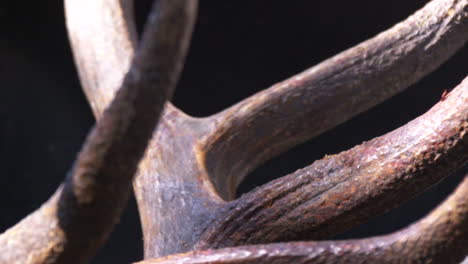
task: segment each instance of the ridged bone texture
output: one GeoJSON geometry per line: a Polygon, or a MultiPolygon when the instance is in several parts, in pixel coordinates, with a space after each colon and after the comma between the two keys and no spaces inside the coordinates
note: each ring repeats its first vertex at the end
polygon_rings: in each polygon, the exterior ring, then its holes
{"type": "Polygon", "coordinates": [[[0,263],[83,263],[89,260],[106,240],[126,203],[135,173],[134,189],[142,221],[146,264],[155,263],[395,263],[457,263],[467,252],[466,222],[468,207],[465,195],[468,184],[465,180],[452,196],[424,219],[399,232],[385,236],[360,240],[258,244],[293,240],[326,238],[394,208],[463,166],[467,163],[468,81],[464,81],[424,115],[396,130],[336,155],[327,156],[305,168],[267,184],[235,200],[235,190],[245,176],[265,161],[343,122],[400,92],[435,69],[465,44],[468,38],[468,0],[433,0],[409,18],[377,36],[326,61],[244,100],[220,113],[204,118],[191,118],[168,102],[181,71],[195,19],[198,1],[194,0],[157,0],[151,10],[140,44],[137,40],[131,0],[66,0],[67,25],[81,82],[98,122],[88,138],[69,175],[53,197],[38,210],[0,236],[0,263]],[[183,252],[187,253],[157,259],[150,259],[183,252]]]}
{"type": "Polygon", "coordinates": [[[176,31],[168,21],[180,20],[180,10],[189,9],[193,12],[192,4],[184,5],[185,1],[163,0],[157,3],[154,8],[158,15],[150,17],[138,51],[132,61],[131,70],[125,75],[112,103],[108,106],[97,124],[90,133],[69,174],[53,196],[40,208],[0,236],[0,263],[10,264],[65,263],[87,263],[108,238],[113,226],[117,223],[130,195],[132,180],[154,130],[158,122],[167,99],[171,96],[180,73],[188,45],[192,27],[176,27],[176,31]]]}
{"type": "MultiPolygon", "coordinates": [[[[388,189],[378,194],[369,195],[365,198],[356,198],[355,204],[334,214],[329,213],[317,222],[317,216],[299,220],[303,215],[298,211],[286,222],[276,222],[276,217],[289,208],[299,204],[300,194],[295,198],[280,200],[276,204],[262,195],[276,188],[278,196],[286,195],[285,187],[304,184],[290,176],[279,182],[267,185],[263,191],[256,191],[238,200],[225,204],[233,198],[236,188],[245,175],[270,158],[335,126],[401,91],[433,70],[467,42],[468,33],[465,29],[468,24],[467,4],[463,1],[441,1],[431,2],[406,20],[385,32],[308,70],[255,95],[215,115],[204,118],[191,118],[170,105],[163,116],[161,129],[155,132],[154,140],[137,178],[135,188],[142,218],[145,241],[145,258],[156,257],[196,249],[255,243],[328,237],[332,233],[342,231],[399,205],[451,173],[465,162],[464,158],[451,153],[463,152],[460,139],[438,162],[442,164],[449,159],[457,157],[437,172],[427,159],[421,157],[415,158],[416,152],[424,148],[422,143],[409,151],[406,160],[381,162],[387,164],[400,161],[399,166],[392,164],[396,174],[411,162],[420,162],[418,169],[410,176],[395,175],[394,187],[400,195],[406,191],[403,183],[412,180],[417,189],[399,197],[388,189]],[[362,204],[362,210],[353,210],[361,203],[378,196],[376,206],[362,204]],[[420,184],[423,174],[434,169],[434,173],[424,184],[420,184]],[[340,228],[332,232],[334,219],[343,217],[340,228]],[[257,229],[258,235],[250,236],[250,231],[257,229]],[[248,215],[235,221],[236,216],[248,215]],[[262,210],[266,206],[274,206],[268,210],[262,210]]],[[[359,157],[375,155],[376,147],[369,143],[330,161],[317,162],[341,170],[341,174],[324,170],[320,177],[330,178],[327,187],[344,180],[344,175],[360,162],[359,157]]],[[[308,198],[321,193],[309,184],[309,188],[297,189],[289,198],[303,191],[308,198]]],[[[348,183],[339,185],[333,191],[337,197],[348,183]]],[[[406,142],[418,140],[414,134],[405,138],[406,142]]],[[[381,178],[392,174],[391,168],[381,173],[381,178]]],[[[393,144],[397,145],[399,135],[395,135],[393,144]]],[[[383,138],[379,141],[383,148],[386,143],[383,138]]],[[[373,165],[365,165],[378,167],[376,159],[373,165]]]]}
{"type": "Polygon", "coordinates": [[[340,154],[328,156],[303,169],[267,184],[229,203],[221,209],[195,248],[201,249],[302,239],[323,239],[385,212],[406,201],[466,164],[468,159],[468,78],[441,101],[425,114],[402,127],[383,136],[364,143],[340,154]]]}

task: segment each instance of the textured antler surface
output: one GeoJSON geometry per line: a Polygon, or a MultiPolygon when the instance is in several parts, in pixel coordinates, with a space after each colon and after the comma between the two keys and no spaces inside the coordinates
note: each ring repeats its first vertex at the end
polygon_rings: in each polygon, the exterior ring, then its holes
{"type": "Polygon", "coordinates": [[[172,92],[181,69],[191,31],[191,27],[172,27],[182,14],[193,12],[193,5],[172,1],[160,1],[155,7],[154,13],[150,18],[141,45],[132,64],[131,69],[123,81],[122,87],[96,127],[91,132],[68,177],[53,197],[38,210],[0,236],[1,254],[0,263],[82,263],[88,261],[103,243],[117,221],[127,201],[131,188],[131,183],[139,161],[145,150],[166,101],[172,92]]]}
{"type": "Polygon", "coordinates": [[[416,223],[398,232],[384,236],[356,240],[282,243],[256,246],[247,246],[187,253],[154,260],[139,262],[139,264],[171,264],[175,263],[194,264],[200,264],[209,263],[213,264],[236,263],[240,264],[261,263],[298,263],[302,264],[333,263],[459,263],[468,251],[466,244],[468,240],[467,226],[468,222],[468,200],[466,196],[468,189],[468,174],[464,180],[452,195],[430,214],[416,223]]]}
{"type": "Polygon", "coordinates": [[[195,248],[218,248],[239,245],[302,239],[317,239],[326,238],[343,231],[350,227],[383,213],[397,206],[467,163],[468,159],[468,136],[468,78],[452,91],[446,100],[440,102],[425,114],[397,130],[336,155],[328,156],[303,169],[267,184],[229,203],[218,212],[213,223],[209,227],[195,248]]]}
{"type": "Polygon", "coordinates": [[[384,32],[305,71],[254,95],[217,114],[203,118],[190,117],[168,102],[180,75],[196,17],[198,0],[159,0],[154,3],[139,42],[133,14],[133,0],[65,0],[68,32],[82,85],[98,123],[89,136],[68,176],[53,196],[39,209],[0,236],[0,263],[85,263],[105,241],[124,208],[131,190],[132,179],[143,228],[145,264],[158,263],[398,263],[456,263],[466,255],[468,202],[465,198],[468,184],[466,179],[448,199],[430,214],[411,226],[389,235],[356,240],[284,243],[296,240],[328,238],[398,206],[468,163],[468,78],[446,95],[426,113],[398,129],[335,155],[326,156],[306,167],[262,186],[235,200],[235,192],[241,181],[261,164],[293,147],[334,127],[399,93],[437,68],[468,41],[468,0],[432,0],[407,19],[384,32]]]}
{"type": "MultiPolygon", "coordinates": [[[[453,127],[447,128],[445,123],[438,123],[429,115],[392,134],[316,164],[309,169],[275,182],[240,199],[224,205],[226,199],[231,199],[239,182],[249,172],[267,159],[353,116],[368,107],[402,90],[441,63],[466,42],[467,3],[463,1],[443,1],[431,2],[405,21],[386,32],[301,74],[249,98],[227,110],[211,117],[200,119],[189,118],[170,108],[164,116],[136,180],[135,189],[140,208],[145,239],[145,257],[156,257],[189,250],[196,244],[196,249],[294,239],[302,237],[317,238],[344,230],[400,204],[452,172],[466,162],[466,157],[455,153],[464,153],[464,139],[459,138],[453,147],[455,159],[450,165],[436,166],[431,157],[447,147],[442,143],[439,150],[428,145],[438,135],[423,133],[416,137],[412,131],[432,131],[421,128],[430,123],[442,131],[453,133],[463,124],[463,114],[457,117],[453,127]],[[314,203],[329,196],[337,200],[353,193],[358,194],[348,209],[335,212],[325,204],[324,209],[331,211],[312,224],[321,212],[309,217],[296,210],[290,218],[283,213],[304,201],[305,211],[315,207],[314,203]],[[375,174],[375,179],[382,179],[381,188],[374,188],[376,193],[366,195],[356,186],[353,192],[341,193],[354,178],[364,185],[359,188],[367,188],[372,185],[365,176],[369,168],[377,168],[381,165],[390,167],[375,174]],[[396,148],[388,147],[387,160],[384,153],[376,153],[387,144],[415,146],[402,157],[396,148]],[[420,175],[437,169],[424,184],[420,184],[420,175]],[[363,206],[378,196],[382,204],[363,206]],[[343,217],[338,229],[328,222],[343,217]],[[412,161],[417,168],[411,174],[405,170],[412,161]],[[365,157],[380,156],[383,160],[376,159],[368,164],[365,157]],[[314,232],[322,235],[312,236],[308,228],[315,225],[314,232]],[[361,208],[353,218],[351,208],[361,208]],[[310,171],[323,167],[314,177],[310,171]],[[297,180],[300,173],[312,175],[297,180]],[[427,156],[418,156],[422,150],[429,152],[427,156]],[[258,231],[258,236],[251,234],[252,229],[258,231]],[[409,186],[418,186],[408,193],[409,186]],[[352,170],[357,177],[348,176],[352,170]],[[321,231],[316,231],[325,226],[329,226],[321,231]],[[354,169],[362,164],[360,170],[354,169]],[[296,194],[301,193],[308,198],[296,194]]],[[[438,156],[439,165],[452,158],[451,150],[438,156]]],[[[457,98],[457,105],[464,105],[464,98],[457,98]]],[[[447,138],[440,134],[441,143],[447,138]]]]}
{"type": "Polygon", "coordinates": [[[206,152],[207,166],[213,181],[223,197],[231,200],[238,185],[246,175],[260,164],[302,142],[320,134],[400,92],[432,71],[449,58],[453,53],[464,45],[468,38],[468,5],[466,1],[437,0],[429,2],[426,6],[399,24],[369,40],[364,42],[274,86],[259,93],[212,117],[218,128],[206,139],[205,147],[206,152]]]}

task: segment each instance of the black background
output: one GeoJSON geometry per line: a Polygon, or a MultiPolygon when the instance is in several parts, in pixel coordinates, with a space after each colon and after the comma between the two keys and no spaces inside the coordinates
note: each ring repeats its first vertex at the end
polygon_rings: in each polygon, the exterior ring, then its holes
{"type": "MultiPolygon", "coordinates": [[[[428,1],[380,1],[360,0],[350,1],[266,0],[201,0],[198,21],[186,65],[173,102],[186,112],[196,116],[206,116],[219,111],[254,93],[305,69],[390,27],[424,5],[428,1]]],[[[80,89],[67,40],[61,1],[4,1],[0,2],[0,184],[0,233],[34,210],[51,195],[61,181],[72,162],[94,120],[80,89]]],[[[325,155],[338,152],[396,128],[423,113],[440,99],[443,90],[454,86],[462,80],[467,73],[468,51],[466,47],[438,70],[403,93],[327,133],[308,142],[269,162],[253,173],[241,186],[242,192],[300,168],[325,155]]],[[[351,231],[339,236],[340,238],[361,237],[387,233],[401,228],[423,216],[447,195],[460,179],[460,175],[455,175],[412,202],[351,231]]],[[[93,263],[125,263],[142,259],[142,238],[135,204],[133,200],[107,245],[100,251],[93,263]]],[[[139,24],[143,23],[150,1],[136,1],[139,24]]]]}

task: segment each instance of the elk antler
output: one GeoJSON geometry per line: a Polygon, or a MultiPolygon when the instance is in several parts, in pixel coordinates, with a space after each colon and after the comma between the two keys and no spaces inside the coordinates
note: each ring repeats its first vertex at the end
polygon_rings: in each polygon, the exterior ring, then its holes
{"type": "Polygon", "coordinates": [[[162,0],[156,4],[143,37],[142,42],[130,69],[112,103],[96,126],[91,132],[70,173],[56,193],[38,210],[0,236],[0,263],[86,263],[104,242],[118,219],[127,201],[131,188],[131,183],[139,161],[145,150],[166,101],[171,94],[181,70],[189,40],[196,5],[189,1],[162,0]]]}
{"type": "MultiPolygon", "coordinates": [[[[385,32],[301,74],[249,98],[227,110],[210,117],[198,119],[187,116],[171,107],[164,113],[136,179],[134,188],[139,206],[145,244],[145,258],[151,258],[198,249],[253,243],[259,243],[301,238],[296,232],[315,229],[311,223],[315,217],[291,217],[292,221],[275,222],[279,213],[295,205],[286,203],[300,198],[293,194],[282,203],[269,204],[270,199],[264,194],[276,188],[275,192],[280,197],[292,191],[286,189],[294,185],[294,175],[282,180],[283,184],[275,182],[247,196],[226,204],[226,200],[232,199],[238,184],[247,174],[269,158],[336,125],[402,90],[446,60],[456,50],[463,46],[467,39],[468,7],[466,1],[437,0],[430,3],[405,21],[385,32]],[[247,207],[257,213],[235,221],[236,207],[248,216],[247,207]],[[249,232],[259,227],[276,234],[253,236],[249,232]],[[284,232],[292,225],[299,226],[304,224],[303,229],[293,227],[293,232],[284,232]],[[262,222],[261,218],[266,215],[271,222],[262,222]],[[244,225],[239,223],[251,217],[244,225]],[[245,232],[236,229],[238,224],[245,232]]],[[[401,170],[381,172],[381,178],[392,174],[394,182],[388,177],[388,184],[395,184],[391,190],[387,184],[377,189],[373,195],[361,196],[352,207],[361,208],[360,202],[366,202],[375,197],[380,190],[378,202],[386,205],[391,199],[394,204],[389,207],[362,207],[361,215],[352,221],[348,218],[343,218],[341,231],[402,203],[428,187],[466,163],[466,155],[461,155],[450,164],[439,168],[429,159],[417,156],[419,151],[428,148],[435,156],[444,146],[433,148],[426,146],[435,135],[426,133],[413,138],[408,138],[411,133],[409,128],[394,133],[393,145],[415,143],[414,148],[408,150],[405,162],[421,162],[417,170],[401,179],[401,170]],[[435,177],[420,185],[421,174],[429,173],[435,177]],[[417,188],[405,194],[405,185],[413,181],[417,188]]],[[[339,161],[343,154],[327,164],[335,163],[335,169],[342,167],[341,173],[323,172],[322,178],[328,179],[328,188],[335,182],[343,181],[348,171],[362,163],[362,173],[365,166],[371,165],[351,156],[365,150],[362,154],[371,157],[378,152],[369,142],[369,147],[364,146],[347,153],[349,164],[339,161]]],[[[435,129],[462,137],[437,159],[441,163],[453,158],[452,153],[465,152],[464,138],[450,129],[460,127],[465,116],[458,116],[452,127],[432,121],[435,129]]],[[[314,192],[310,186],[304,195],[319,200],[321,191],[314,192]]],[[[317,228],[325,226],[327,222],[343,214],[329,214],[317,228]]],[[[427,123],[420,121],[410,127],[419,131],[427,123]]],[[[342,184],[325,194],[338,193],[346,184],[342,184]]],[[[395,162],[398,157],[395,152],[389,151],[388,156],[395,155],[388,163],[395,162]]],[[[388,137],[374,143],[383,145],[389,141],[388,137]]],[[[457,99],[457,105],[463,105],[463,99],[457,99]]],[[[312,177],[303,177],[304,181],[311,181],[312,177]]],[[[444,143],[445,136],[436,137],[444,143]]],[[[342,211],[351,214],[354,210],[342,211]]],[[[299,186],[305,182],[296,181],[299,186]]],[[[330,232],[331,226],[323,234],[330,232]]],[[[357,188],[356,193],[363,192],[357,188]]]]}
{"type": "Polygon", "coordinates": [[[468,211],[467,200],[463,198],[467,184],[466,180],[446,202],[426,218],[406,229],[391,235],[361,240],[244,245],[307,239],[327,238],[401,204],[467,163],[468,78],[425,114],[397,130],[336,155],[328,156],[301,170],[267,184],[235,200],[235,190],[247,174],[272,157],[341,123],[398,93],[435,69],[465,44],[468,38],[468,0],[433,0],[409,18],[377,36],[326,61],[210,117],[196,118],[187,115],[166,101],[170,96],[182,67],[196,13],[197,0],[157,0],[149,17],[139,46],[137,40],[131,0],[66,0],[67,25],[81,81],[98,122],[85,144],[69,176],[53,197],[39,209],[0,237],[0,263],[81,263],[89,259],[106,238],[127,200],[132,177],[141,158],[134,186],[143,228],[145,263],[296,263],[433,261],[458,261],[467,253],[465,228],[468,211]],[[193,250],[201,250],[159,259],[150,259],[193,250]]]}
{"type": "Polygon", "coordinates": [[[317,239],[329,237],[387,211],[415,196],[420,192],[464,165],[468,159],[468,77],[461,85],[452,91],[446,100],[440,102],[425,114],[397,130],[336,155],[328,156],[303,169],[258,188],[221,208],[196,246],[195,249],[217,248],[249,244],[302,239],[317,239]]]}
{"type": "Polygon", "coordinates": [[[225,264],[229,263],[284,264],[294,263],[307,264],[347,263],[459,263],[468,252],[467,244],[468,240],[468,201],[467,197],[468,189],[468,173],[465,178],[453,194],[436,209],[420,221],[400,231],[389,235],[364,239],[336,241],[306,242],[279,243],[275,244],[237,247],[181,254],[159,259],[143,261],[137,264],[225,264]]]}
{"type": "Polygon", "coordinates": [[[65,0],[66,21],[70,41],[72,45],[75,62],[80,76],[81,83],[95,116],[99,117],[112,100],[131,64],[137,44],[137,36],[133,14],[133,0],[65,0]]]}
{"type": "Polygon", "coordinates": [[[253,96],[212,117],[217,126],[215,131],[208,135],[203,147],[206,152],[207,168],[220,194],[225,198],[232,199],[238,185],[246,175],[267,160],[301,143],[326,131],[402,91],[435,69],[462,47],[468,38],[468,9],[466,1],[451,1],[444,0],[430,2],[423,8],[402,22],[382,33],[307,70],[253,96]]]}

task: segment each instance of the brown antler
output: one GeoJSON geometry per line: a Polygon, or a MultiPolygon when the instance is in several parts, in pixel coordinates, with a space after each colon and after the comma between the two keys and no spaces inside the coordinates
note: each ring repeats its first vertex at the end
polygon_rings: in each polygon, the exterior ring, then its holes
{"type": "MultiPolygon", "coordinates": [[[[149,147],[152,151],[147,154],[135,183],[135,191],[139,205],[145,240],[145,258],[156,257],[191,250],[196,243],[196,248],[207,248],[241,244],[248,239],[245,235],[255,228],[277,227],[285,223],[257,223],[268,211],[259,210],[269,203],[260,191],[226,205],[224,200],[231,199],[238,184],[246,174],[271,157],[347,119],[369,107],[403,89],[433,69],[434,64],[441,63],[466,42],[468,35],[465,29],[468,22],[467,3],[462,1],[433,1],[404,22],[384,33],[299,75],[254,96],[225,111],[211,117],[197,119],[189,117],[172,108],[165,113],[149,147]],[[253,208],[259,218],[245,223],[237,238],[225,226],[232,224],[231,228],[237,225],[235,208],[253,208]],[[246,227],[253,222],[250,229],[246,227]]],[[[445,176],[467,161],[463,154],[459,160],[435,174],[426,184],[418,184],[418,191],[413,191],[397,199],[388,188],[378,195],[384,200],[396,199],[390,208],[382,207],[366,208],[368,217],[385,211],[400,204],[445,176]]],[[[423,157],[415,158],[418,150],[428,147],[422,144],[408,153],[407,162],[422,162],[420,170],[412,174],[418,183],[420,178],[419,173],[432,171],[436,166],[425,166],[431,161],[423,157]]],[[[276,238],[253,236],[250,241],[265,242],[299,238],[285,231],[293,221],[274,232],[274,228],[264,231],[279,234],[276,238]]],[[[292,181],[285,180],[284,184],[267,185],[263,192],[271,191],[270,186],[274,185],[279,196],[289,192],[282,188],[293,185],[292,181]]],[[[342,180],[351,164],[335,164],[343,167],[341,176],[331,180],[332,173],[324,173],[321,177],[328,178],[330,183],[342,180]]],[[[443,153],[447,159],[451,158],[450,153],[464,152],[464,140],[459,140],[454,149],[443,153]]],[[[337,232],[368,219],[362,215],[353,221],[343,220],[344,225],[337,232]]],[[[281,212],[293,204],[282,203],[270,210],[281,212]]],[[[424,135],[410,140],[428,142],[433,135],[424,135]]],[[[407,190],[403,186],[414,178],[406,177],[406,181],[399,181],[401,194],[407,190]]],[[[391,175],[398,179],[402,174],[398,171],[382,173],[382,177],[391,175]]],[[[405,144],[401,135],[395,135],[394,145],[405,144]]],[[[301,222],[293,223],[298,226],[312,219],[304,217],[301,222]]],[[[364,150],[365,146],[350,152],[349,156],[364,150]]],[[[319,195],[309,188],[305,195],[319,195]]],[[[358,166],[360,161],[357,155],[353,166],[358,166]]],[[[274,220],[274,213],[263,220],[274,220]]],[[[330,232],[331,226],[322,232],[330,232]]],[[[441,149],[430,149],[436,153],[441,149]]],[[[360,206],[358,199],[354,207],[360,206]]],[[[305,225],[304,230],[313,226],[305,225]]],[[[361,153],[369,156],[373,153],[361,153]]],[[[444,123],[439,128],[445,129],[444,123]]],[[[370,199],[371,195],[361,201],[370,199]]]]}
{"type": "Polygon", "coordinates": [[[328,156],[303,169],[258,188],[221,208],[196,246],[195,249],[218,248],[240,245],[303,239],[317,239],[329,237],[394,208],[464,165],[468,159],[468,77],[462,84],[451,92],[447,99],[434,106],[430,111],[397,130],[336,155],[328,156]]]}
{"type": "Polygon", "coordinates": [[[426,217],[414,224],[398,232],[388,235],[364,239],[336,241],[282,243],[263,245],[238,247],[187,253],[171,256],[164,258],[139,262],[139,264],[203,264],[207,263],[214,264],[247,264],[251,263],[262,264],[276,263],[281,264],[295,263],[302,264],[355,263],[460,263],[468,252],[466,245],[468,241],[468,200],[466,196],[468,192],[468,173],[464,180],[451,196],[426,217]]]}
{"type": "Polygon", "coordinates": [[[0,263],[83,263],[89,260],[103,243],[117,221],[127,201],[131,188],[131,181],[165,103],[172,92],[182,67],[193,22],[195,7],[191,2],[170,0],[158,2],[149,21],[141,45],[129,71],[113,101],[89,136],[73,167],[69,176],[46,204],[0,236],[0,263]]]}
{"type": "Polygon", "coordinates": [[[260,164],[300,143],[320,134],[397,94],[435,69],[446,60],[468,40],[468,6],[466,1],[443,1],[431,1],[431,2],[401,23],[382,33],[307,70],[253,96],[212,117],[217,126],[215,131],[208,135],[203,147],[206,152],[207,168],[220,194],[225,198],[230,199],[234,198],[234,191],[245,176],[260,164]]]}
{"type": "Polygon", "coordinates": [[[65,0],[66,19],[69,38],[73,48],[75,63],[79,72],[81,83],[95,116],[99,117],[112,100],[130,66],[137,44],[137,36],[133,14],[133,0],[65,0]]]}
{"type": "Polygon", "coordinates": [[[344,262],[459,261],[467,251],[464,227],[467,208],[464,196],[466,182],[436,211],[411,227],[391,235],[363,240],[289,243],[241,247],[213,250],[217,248],[302,239],[326,238],[397,206],[467,163],[468,79],[424,115],[397,130],[336,155],[326,157],[301,170],[265,185],[233,201],[236,188],[248,173],[272,157],[341,123],[400,92],[436,68],[467,42],[468,0],[434,0],[406,20],[383,33],[308,70],[251,97],[218,114],[204,118],[193,118],[167,103],[182,67],[196,13],[197,0],[157,0],[149,17],[141,42],[138,46],[131,0],[66,0],[67,25],[82,85],[98,121],[64,184],[46,204],[0,237],[0,263],[81,263],[88,260],[105,240],[126,202],[132,177],[146,147],[146,153],[139,166],[134,188],[139,207],[144,237],[145,260],[193,250],[212,249],[143,262],[148,263],[315,263],[344,262]]]}

